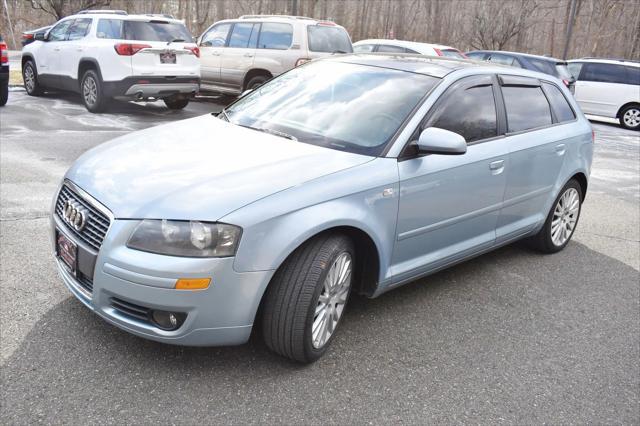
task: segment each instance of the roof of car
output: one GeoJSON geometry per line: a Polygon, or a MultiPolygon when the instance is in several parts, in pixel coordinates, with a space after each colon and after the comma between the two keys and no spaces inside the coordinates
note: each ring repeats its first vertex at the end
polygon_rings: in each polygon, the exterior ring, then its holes
{"type": "Polygon", "coordinates": [[[603,63],[629,66],[636,67],[640,67],[640,62],[638,61],[619,59],[595,58],[584,58],[580,59],[572,59],[567,62],[584,62],[603,63]]]}
{"type": "Polygon", "coordinates": [[[355,45],[370,44],[383,44],[401,47],[408,48],[418,51],[425,48],[434,49],[432,48],[441,49],[454,49],[450,46],[410,41],[391,39],[367,39],[365,40],[361,40],[353,44],[355,45]]]}
{"type": "Polygon", "coordinates": [[[90,11],[85,12],[81,13],[64,18],[99,18],[108,19],[131,20],[145,21],[154,20],[165,21],[175,23],[184,23],[181,20],[174,18],[169,15],[159,14],[132,14],[110,13],[101,12],[95,13],[90,13],[90,11]]]}
{"type": "Polygon", "coordinates": [[[243,15],[238,18],[230,18],[214,22],[214,24],[221,22],[230,22],[253,21],[260,21],[282,23],[291,23],[295,22],[307,25],[325,24],[328,26],[333,26],[340,27],[340,25],[330,20],[322,20],[301,16],[279,15],[243,15]]]}
{"type": "Polygon", "coordinates": [[[356,54],[340,55],[326,58],[325,60],[386,68],[416,73],[441,78],[454,71],[462,68],[483,67],[491,67],[495,68],[495,64],[469,60],[413,54],[365,53],[360,53],[356,54]]]}
{"type": "Polygon", "coordinates": [[[536,59],[543,60],[556,63],[559,62],[566,62],[564,60],[548,56],[537,55],[525,53],[508,51],[492,50],[477,50],[473,51],[465,52],[469,54],[478,53],[498,53],[516,56],[531,58],[536,59]]]}

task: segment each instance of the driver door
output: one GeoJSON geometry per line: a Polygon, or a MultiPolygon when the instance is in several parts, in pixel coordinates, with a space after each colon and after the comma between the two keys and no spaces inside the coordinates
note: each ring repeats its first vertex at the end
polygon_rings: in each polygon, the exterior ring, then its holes
{"type": "Polygon", "coordinates": [[[38,59],[37,66],[39,76],[44,76],[44,80],[56,80],[61,73],[62,60],[61,55],[63,47],[66,42],[68,30],[73,20],[72,18],[61,21],[52,28],[47,35],[47,40],[43,44],[41,48],[40,53],[37,58],[38,59]]]}
{"type": "Polygon", "coordinates": [[[496,228],[506,184],[505,170],[508,166],[508,149],[505,138],[498,136],[504,134],[501,108],[496,108],[501,99],[491,75],[464,78],[453,84],[436,103],[427,116],[421,128],[436,127],[456,132],[464,137],[468,145],[467,152],[462,155],[436,155],[415,156],[399,160],[400,194],[397,230],[392,271],[396,283],[439,268],[494,245],[496,237],[496,228]]]}

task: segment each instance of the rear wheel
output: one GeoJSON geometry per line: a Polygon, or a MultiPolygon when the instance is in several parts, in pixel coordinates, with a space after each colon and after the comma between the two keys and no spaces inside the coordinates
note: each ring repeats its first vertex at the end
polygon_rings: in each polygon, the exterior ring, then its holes
{"type": "Polygon", "coordinates": [[[25,89],[28,95],[33,96],[40,96],[43,92],[42,88],[39,84],[35,64],[30,60],[24,63],[22,72],[25,89]]]}
{"type": "Polygon", "coordinates": [[[176,110],[184,109],[188,104],[189,103],[189,99],[187,98],[174,97],[170,98],[167,98],[163,99],[163,100],[165,104],[169,109],[176,110]]]}
{"type": "Polygon", "coordinates": [[[87,110],[93,113],[103,112],[106,108],[107,102],[108,100],[104,94],[100,77],[95,70],[89,69],[84,74],[81,83],[81,95],[84,103],[87,110]]]}
{"type": "Polygon", "coordinates": [[[247,84],[245,88],[245,90],[254,90],[262,85],[268,80],[268,76],[264,76],[260,75],[262,76],[256,76],[250,79],[247,84]]]}
{"type": "Polygon", "coordinates": [[[627,107],[621,111],[619,120],[622,127],[632,130],[640,130],[640,105],[632,105],[627,107]]]}
{"type": "Polygon", "coordinates": [[[313,362],[325,353],[334,336],[350,295],[355,256],[352,241],[345,236],[338,234],[320,235],[306,243],[295,251],[277,271],[267,291],[264,308],[263,321],[263,333],[266,344],[271,350],[290,359],[305,363],[313,362]]]}
{"type": "Polygon", "coordinates": [[[571,179],[560,192],[560,193],[554,202],[543,227],[535,236],[531,237],[529,241],[534,248],[544,253],[554,253],[564,249],[570,240],[574,232],[578,222],[581,211],[582,199],[582,190],[579,183],[575,179],[571,179]]]}

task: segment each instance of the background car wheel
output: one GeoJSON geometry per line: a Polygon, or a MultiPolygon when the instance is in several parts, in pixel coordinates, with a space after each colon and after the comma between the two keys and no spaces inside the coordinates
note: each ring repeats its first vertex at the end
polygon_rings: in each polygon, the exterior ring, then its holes
{"type": "Polygon", "coordinates": [[[621,112],[619,120],[622,127],[632,130],[640,130],[640,105],[632,105],[627,107],[621,112]]]}
{"type": "Polygon", "coordinates": [[[28,61],[24,64],[22,72],[23,76],[23,80],[27,94],[31,96],[38,96],[43,93],[42,89],[38,82],[36,67],[32,61],[28,61]]]}
{"type": "Polygon", "coordinates": [[[169,109],[176,110],[184,109],[188,104],[190,99],[186,98],[165,98],[163,100],[165,104],[169,109]]]}
{"type": "Polygon", "coordinates": [[[537,234],[529,239],[530,244],[536,249],[544,253],[555,253],[563,249],[569,242],[577,226],[581,210],[582,200],[582,190],[579,183],[575,179],[571,179],[560,192],[558,196],[554,202],[543,227],[537,234]]]}
{"type": "Polygon", "coordinates": [[[89,69],[84,74],[81,83],[80,90],[83,102],[88,111],[95,113],[101,112],[106,109],[107,101],[106,97],[104,95],[100,77],[96,71],[89,69]]]}
{"type": "Polygon", "coordinates": [[[277,271],[267,291],[262,320],[263,336],[268,347],[275,352],[290,359],[304,363],[313,362],[323,355],[332,340],[347,303],[351,289],[355,258],[353,244],[348,237],[338,234],[325,234],[312,239],[296,250],[277,271]]]}
{"type": "Polygon", "coordinates": [[[0,106],[5,106],[8,100],[8,84],[4,84],[0,85],[0,106]]]}
{"type": "Polygon", "coordinates": [[[247,84],[245,90],[254,90],[264,84],[268,79],[266,76],[257,76],[250,79],[247,84]]]}

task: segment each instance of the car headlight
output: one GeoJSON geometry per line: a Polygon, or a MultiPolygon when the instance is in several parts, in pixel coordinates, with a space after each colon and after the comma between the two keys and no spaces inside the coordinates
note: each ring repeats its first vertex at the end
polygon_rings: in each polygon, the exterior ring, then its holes
{"type": "Polygon", "coordinates": [[[241,235],[241,228],[228,224],[193,221],[151,220],[144,219],[136,228],[127,242],[127,247],[143,251],[167,255],[187,257],[228,257],[234,255],[241,235]]]}

